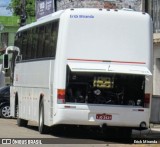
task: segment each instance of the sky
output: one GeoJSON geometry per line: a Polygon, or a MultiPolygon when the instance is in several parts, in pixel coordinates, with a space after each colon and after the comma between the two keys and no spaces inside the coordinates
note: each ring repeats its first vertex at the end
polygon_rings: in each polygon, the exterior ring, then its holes
{"type": "Polygon", "coordinates": [[[0,0],[0,16],[11,16],[12,14],[12,12],[11,11],[6,9],[7,5],[8,6],[10,2],[10,0],[0,0]]]}

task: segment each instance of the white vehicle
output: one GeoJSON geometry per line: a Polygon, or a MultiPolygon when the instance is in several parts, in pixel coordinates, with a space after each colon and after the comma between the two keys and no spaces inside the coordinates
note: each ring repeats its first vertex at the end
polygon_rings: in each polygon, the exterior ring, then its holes
{"type": "Polygon", "coordinates": [[[46,130],[46,126],[53,126],[59,124],[86,125],[87,126],[102,126],[102,129],[106,128],[113,127],[121,131],[121,136],[130,136],[133,128],[141,129],[145,129],[149,127],[150,111],[150,104],[152,93],[152,42],[152,22],[149,15],[145,13],[131,11],[98,9],[67,9],[52,14],[41,19],[36,22],[20,28],[16,35],[15,45],[19,48],[21,56],[21,60],[15,59],[14,76],[13,85],[11,89],[11,115],[15,117],[17,105],[18,107],[18,125],[27,125],[28,120],[36,121],[39,125],[39,132],[43,134],[46,130]]]}

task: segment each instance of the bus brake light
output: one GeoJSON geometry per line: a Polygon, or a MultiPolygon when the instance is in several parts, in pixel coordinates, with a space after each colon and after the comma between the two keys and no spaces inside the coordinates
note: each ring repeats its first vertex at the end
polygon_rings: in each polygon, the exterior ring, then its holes
{"type": "Polygon", "coordinates": [[[145,93],[144,102],[144,106],[148,108],[150,103],[150,93],[145,93]]]}
{"type": "Polygon", "coordinates": [[[58,89],[57,92],[58,103],[65,103],[65,89],[58,89]]]}
{"type": "Polygon", "coordinates": [[[150,103],[150,95],[151,94],[147,93],[145,95],[144,103],[150,103]]]}

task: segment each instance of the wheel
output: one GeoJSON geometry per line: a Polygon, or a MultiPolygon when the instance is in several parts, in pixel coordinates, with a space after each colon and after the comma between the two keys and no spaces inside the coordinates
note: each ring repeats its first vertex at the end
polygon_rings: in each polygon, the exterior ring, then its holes
{"type": "Polygon", "coordinates": [[[0,112],[0,116],[3,118],[10,118],[10,105],[9,104],[5,104],[1,107],[0,112]]]}
{"type": "Polygon", "coordinates": [[[44,126],[44,106],[43,101],[40,102],[39,113],[39,127],[38,127],[40,134],[43,134],[48,133],[48,128],[45,124],[44,126]]]}
{"type": "Polygon", "coordinates": [[[18,94],[16,92],[15,103],[15,113],[14,115],[17,119],[18,117],[18,94]]]}
{"type": "Polygon", "coordinates": [[[16,105],[15,108],[15,117],[18,118],[18,105],[16,105]]]}

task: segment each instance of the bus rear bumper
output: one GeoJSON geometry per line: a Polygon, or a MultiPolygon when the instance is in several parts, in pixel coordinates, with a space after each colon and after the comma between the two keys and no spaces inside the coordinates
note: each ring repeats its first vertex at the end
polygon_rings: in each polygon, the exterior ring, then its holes
{"type": "Polygon", "coordinates": [[[83,106],[83,107],[72,105],[73,106],[68,106],[61,104],[63,105],[59,105],[59,107],[57,110],[53,124],[63,124],[82,125],[101,126],[105,124],[105,125],[113,127],[128,127],[133,128],[144,129],[149,127],[149,109],[147,108],[139,108],[129,107],[101,106],[83,106]]]}

